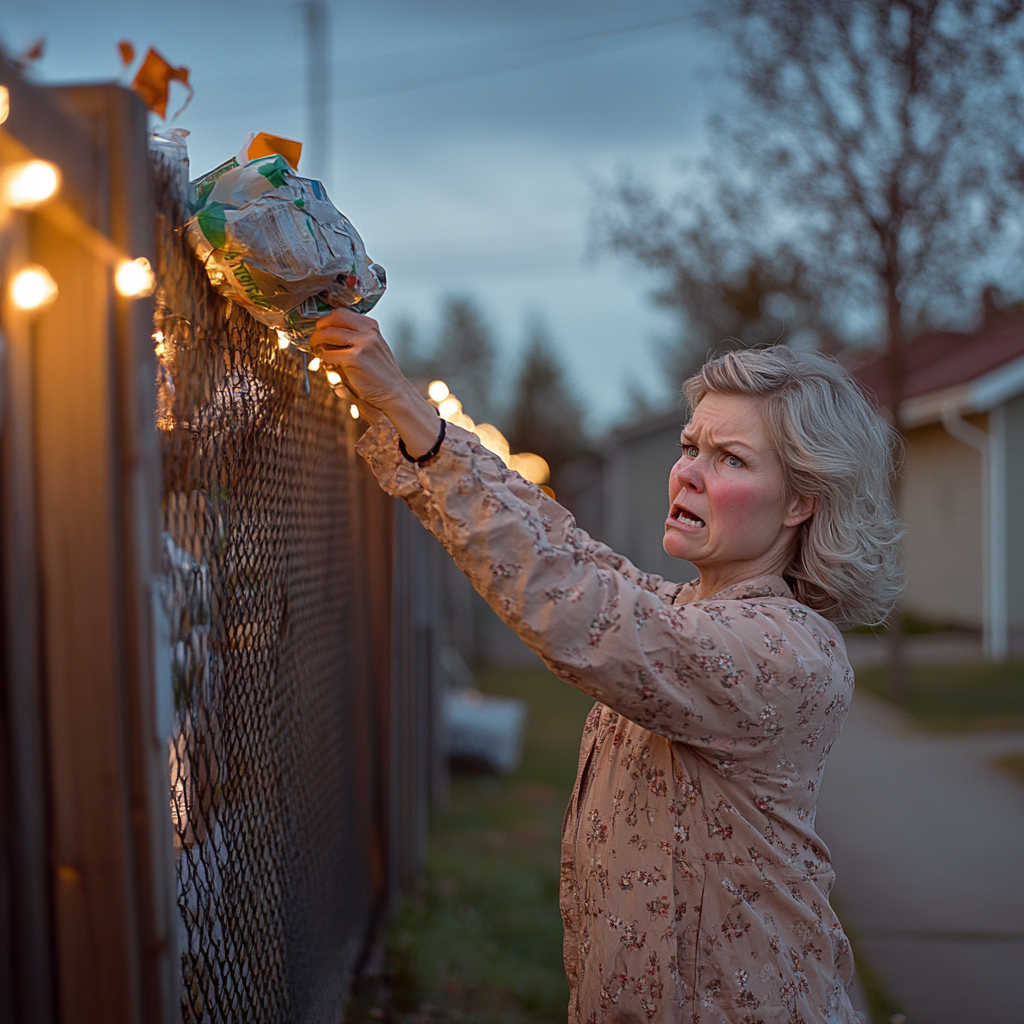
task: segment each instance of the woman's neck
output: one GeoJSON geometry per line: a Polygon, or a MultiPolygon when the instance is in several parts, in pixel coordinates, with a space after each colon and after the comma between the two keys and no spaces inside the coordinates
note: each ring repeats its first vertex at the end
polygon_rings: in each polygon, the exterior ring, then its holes
{"type": "Polygon", "coordinates": [[[705,600],[730,587],[758,578],[769,575],[782,576],[786,568],[792,563],[792,557],[788,554],[783,558],[772,558],[730,565],[696,565],[700,576],[695,588],[697,594],[692,600],[705,600]]]}

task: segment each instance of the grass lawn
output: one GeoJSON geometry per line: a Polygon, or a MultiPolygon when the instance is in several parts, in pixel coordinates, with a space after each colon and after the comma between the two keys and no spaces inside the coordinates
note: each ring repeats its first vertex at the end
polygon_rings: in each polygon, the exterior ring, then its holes
{"type": "Polygon", "coordinates": [[[453,777],[449,805],[434,815],[427,867],[420,895],[407,899],[390,939],[394,1018],[401,1021],[447,1021],[473,1024],[565,1024],[568,994],[561,958],[562,931],[557,902],[560,825],[574,779],[582,724],[593,702],[542,669],[489,671],[480,674],[481,690],[526,699],[529,709],[524,757],[519,769],[509,777],[460,775],[453,777]]]}
{"type": "MultiPolygon", "coordinates": [[[[984,663],[969,665],[915,665],[909,667],[909,691],[904,710],[927,727],[940,730],[1024,727],[1024,661],[1017,660],[1001,664],[984,663]]],[[[879,666],[859,671],[856,676],[857,686],[885,699],[888,695],[885,669],[879,666]]]]}

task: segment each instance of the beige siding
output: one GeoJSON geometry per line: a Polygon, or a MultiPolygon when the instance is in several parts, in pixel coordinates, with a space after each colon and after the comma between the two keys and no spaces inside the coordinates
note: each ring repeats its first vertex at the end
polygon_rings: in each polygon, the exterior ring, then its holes
{"type": "MultiPolygon", "coordinates": [[[[982,465],[979,453],[948,435],[941,425],[935,424],[909,431],[903,474],[903,517],[908,527],[903,549],[908,578],[905,609],[928,619],[980,628],[982,623],[982,515],[982,465]]],[[[986,417],[969,418],[984,430],[986,417]]]]}
{"type": "Polygon", "coordinates": [[[1024,646],[1024,395],[1019,395],[1005,405],[1006,444],[1006,468],[1008,592],[1008,621],[1012,647],[1018,650],[1024,646]]]}

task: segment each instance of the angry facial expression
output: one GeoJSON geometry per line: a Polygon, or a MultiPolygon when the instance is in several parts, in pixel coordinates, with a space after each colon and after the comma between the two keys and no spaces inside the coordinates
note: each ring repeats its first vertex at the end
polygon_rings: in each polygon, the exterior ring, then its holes
{"type": "Polygon", "coordinates": [[[681,435],[682,454],[669,475],[670,508],[662,546],[670,556],[692,562],[704,576],[707,571],[735,582],[771,572],[781,572],[792,558],[797,541],[796,528],[813,513],[813,499],[788,494],[782,462],[764,427],[756,398],[709,393],[701,400],[681,435]]]}

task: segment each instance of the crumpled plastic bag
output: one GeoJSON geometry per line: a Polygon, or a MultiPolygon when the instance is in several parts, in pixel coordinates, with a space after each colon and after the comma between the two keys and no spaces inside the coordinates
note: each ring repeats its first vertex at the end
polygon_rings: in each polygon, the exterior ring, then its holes
{"type": "Polygon", "coordinates": [[[321,316],[340,306],[365,314],[376,304],[386,288],[385,269],[368,259],[361,237],[348,219],[335,208],[321,182],[299,176],[296,169],[302,144],[262,133],[250,135],[237,155],[189,184],[192,217],[185,224],[186,238],[204,264],[211,284],[219,293],[245,308],[259,321],[285,334],[302,349],[321,316]]]}

